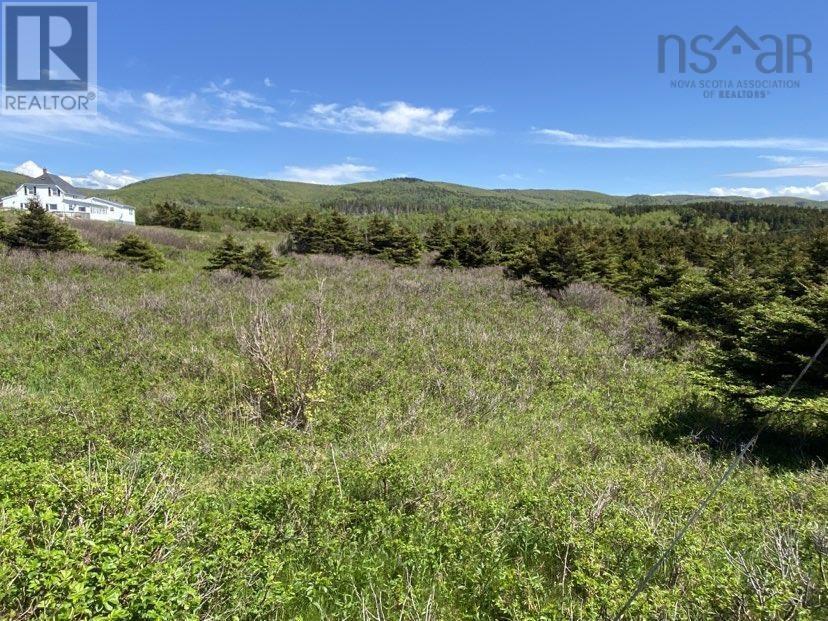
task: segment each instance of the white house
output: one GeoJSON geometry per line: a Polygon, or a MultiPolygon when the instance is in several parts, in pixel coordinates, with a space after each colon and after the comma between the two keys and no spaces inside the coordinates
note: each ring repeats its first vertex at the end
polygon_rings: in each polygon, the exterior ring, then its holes
{"type": "Polygon", "coordinates": [[[43,207],[56,216],[86,219],[99,221],[116,222],[135,225],[135,210],[131,207],[110,200],[94,197],[88,197],[62,178],[43,169],[42,175],[20,185],[14,194],[2,198],[2,209],[25,209],[30,199],[37,198],[43,207]]]}

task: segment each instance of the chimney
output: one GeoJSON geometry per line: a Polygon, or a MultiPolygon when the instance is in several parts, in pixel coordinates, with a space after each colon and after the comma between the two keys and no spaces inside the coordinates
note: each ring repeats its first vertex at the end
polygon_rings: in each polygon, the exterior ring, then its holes
{"type": "Polygon", "coordinates": [[[44,175],[48,174],[48,169],[44,168],[43,169],[42,168],[43,172],[44,175]]]}

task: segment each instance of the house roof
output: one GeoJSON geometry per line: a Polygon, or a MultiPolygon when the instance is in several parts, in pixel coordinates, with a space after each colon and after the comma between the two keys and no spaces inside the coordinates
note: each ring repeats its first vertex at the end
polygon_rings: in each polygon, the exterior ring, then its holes
{"type": "Polygon", "coordinates": [[[60,177],[51,173],[45,172],[40,176],[32,180],[34,184],[44,184],[57,186],[63,193],[70,195],[84,197],[84,194],[69,183],[60,177]]]}

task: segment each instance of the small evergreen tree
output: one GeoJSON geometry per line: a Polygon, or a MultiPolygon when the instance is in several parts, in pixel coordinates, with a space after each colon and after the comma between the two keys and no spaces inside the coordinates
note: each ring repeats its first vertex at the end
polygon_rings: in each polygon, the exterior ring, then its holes
{"type": "Polygon", "coordinates": [[[579,232],[567,229],[556,233],[537,235],[523,251],[517,253],[507,268],[507,274],[513,277],[526,279],[530,284],[552,291],[561,289],[576,281],[596,281],[593,260],[589,253],[579,232]]]}
{"type": "Polygon", "coordinates": [[[427,231],[425,237],[425,247],[431,251],[440,251],[448,244],[450,232],[448,225],[444,219],[438,219],[433,222],[427,231]]]}
{"type": "Polygon", "coordinates": [[[135,234],[130,234],[123,238],[116,247],[114,253],[114,258],[127,262],[142,268],[157,271],[163,270],[166,264],[163,256],[151,243],[135,234]]]}
{"type": "Polygon", "coordinates": [[[435,261],[435,265],[451,268],[465,267],[474,268],[496,264],[496,257],[491,240],[481,227],[475,225],[469,226],[457,225],[449,238],[448,242],[441,250],[435,261]]]}
{"type": "Polygon", "coordinates": [[[232,235],[227,235],[211,255],[205,268],[212,271],[216,270],[227,269],[237,271],[244,265],[244,246],[236,241],[232,235]]]}
{"type": "Polygon", "coordinates": [[[27,212],[20,216],[14,226],[5,236],[6,243],[13,248],[26,248],[36,251],[79,251],[83,249],[83,244],[76,231],[47,212],[36,198],[31,198],[27,205],[27,212]]]}
{"type": "Polygon", "coordinates": [[[368,225],[365,234],[365,253],[372,255],[378,255],[393,247],[394,243],[394,226],[392,221],[387,217],[382,215],[376,214],[369,219],[368,225]]]}
{"type": "Polygon", "coordinates": [[[163,226],[171,228],[191,230],[201,230],[202,226],[201,214],[193,210],[188,210],[174,202],[166,202],[156,205],[154,214],[150,215],[147,223],[152,225],[163,226]]]}
{"type": "Polygon", "coordinates": [[[324,234],[320,220],[316,214],[308,213],[305,217],[298,221],[291,231],[291,244],[294,251],[301,254],[309,254],[322,252],[324,234]]]}
{"type": "Polygon", "coordinates": [[[321,239],[320,244],[320,252],[345,256],[351,256],[358,248],[358,238],[350,219],[337,210],[330,210],[322,220],[320,224],[321,239]]]}
{"type": "Polygon", "coordinates": [[[282,266],[275,258],[271,250],[265,245],[261,243],[256,243],[250,251],[246,253],[240,271],[244,275],[261,279],[273,279],[280,276],[282,266]]]}
{"type": "Polygon", "coordinates": [[[414,265],[419,262],[421,250],[421,243],[419,237],[409,228],[397,225],[385,216],[375,215],[370,219],[365,237],[365,253],[403,265],[414,265]]]}

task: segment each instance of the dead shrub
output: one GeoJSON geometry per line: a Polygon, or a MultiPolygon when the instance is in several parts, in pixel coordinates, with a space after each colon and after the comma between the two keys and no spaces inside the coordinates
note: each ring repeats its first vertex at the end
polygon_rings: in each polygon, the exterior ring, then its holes
{"type": "Polygon", "coordinates": [[[84,241],[96,246],[114,245],[130,234],[137,234],[141,237],[155,244],[171,247],[180,250],[204,250],[209,248],[209,244],[201,237],[193,233],[184,233],[163,227],[145,226],[133,226],[115,223],[98,222],[89,220],[75,219],[66,220],[71,226],[79,231],[84,241]]]}
{"type": "Polygon", "coordinates": [[[292,305],[284,306],[278,314],[269,313],[260,293],[254,297],[252,318],[247,326],[237,332],[237,341],[241,351],[251,365],[252,377],[246,389],[261,420],[277,420],[294,429],[309,430],[313,424],[318,407],[326,400],[325,379],[333,353],[333,335],[324,311],[324,299],[321,285],[309,312],[303,313],[292,305]]]}
{"type": "Polygon", "coordinates": [[[569,285],[554,295],[563,306],[580,308],[591,313],[595,319],[598,326],[612,341],[615,350],[622,358],[634,355],[646,358],[657,357],[667,350],[672,340],[671,334],[663,328],[657,315],[640,300],[622,297],[598,284],[581,282],[569,285]]]}

